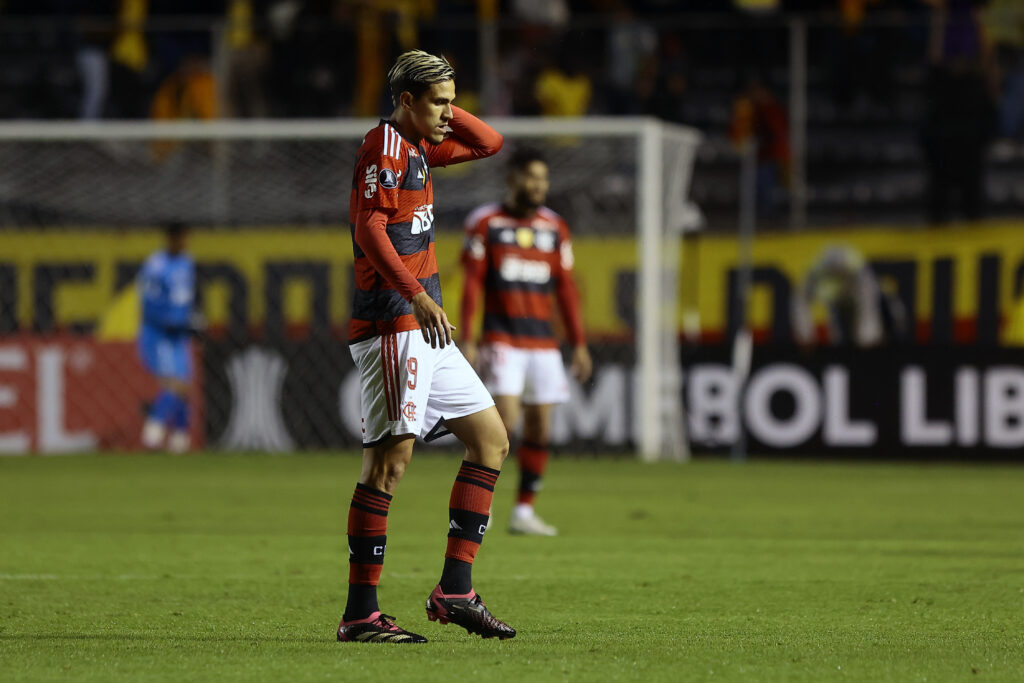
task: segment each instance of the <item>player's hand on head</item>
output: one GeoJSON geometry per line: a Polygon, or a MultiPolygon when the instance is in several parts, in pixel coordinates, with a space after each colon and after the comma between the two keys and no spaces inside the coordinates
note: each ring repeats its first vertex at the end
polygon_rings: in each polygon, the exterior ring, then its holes
{"type": "Polygon", "coordinates": [[[452,344],[452,331],[457,328],[450,323],[444,310],[425,292],[420,292],[414,296],[410,303],[413,315],[420,326],[424,339],[433,348],[443,348],[448,344],[452,344]]]}
{"type": "Polygon", "coordinates": [[[586,382],[591,377],[593,366],[591,357],[588,349],[584,344],[574,347],[572,359],[571,371],[573,375],[581,384],[586,382]]]}

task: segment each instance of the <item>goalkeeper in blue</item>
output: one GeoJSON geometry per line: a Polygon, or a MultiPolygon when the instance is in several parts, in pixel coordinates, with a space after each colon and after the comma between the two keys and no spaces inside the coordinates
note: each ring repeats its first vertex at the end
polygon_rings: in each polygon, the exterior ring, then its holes
{"type": "Polygon", "coordinates": [[[138,340],[138,350],[144,367],[158,379],[160,389],[149,408],[142,434],[143,447],[152,450],[166,446],[169,451],[181,453],[189,450],[189,409],[187,398],[192,372],[191,336],[193,329],[195,290],[195,262],[186,252],[187,228],[178,222],[166,226],[166,247],[150,255],[143,265],[137,280],[141,303],[141,322],[138,340]]]}

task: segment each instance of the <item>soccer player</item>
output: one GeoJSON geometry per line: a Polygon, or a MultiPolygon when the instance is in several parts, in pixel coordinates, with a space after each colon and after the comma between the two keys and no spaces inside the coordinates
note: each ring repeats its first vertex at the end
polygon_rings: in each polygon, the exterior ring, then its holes
{"type": "Polygon", "coordinates": [[[428,619],[456,624],[484,637],[512,638],[516,631],[493,616],[474,589],[471,570],[486,529],[494,486],[508,449],[507,434],[493,401],[478,377],[452,341],[453,326],[444,312],[434,248],[432,168],[494,155],[502,146],[503,137],[483,122],[452,104],[455,97],[454,70],[444,58],[416,50],[400,55],[388,75],[395,111],[365,136],[355,165],[350,204],[356,285],[349,331],[349,348],[360,374],[363,429],[362,471],[351,502],[348,520],[350,564],[348,600],[336,634],[340,641],[403,643],[427,642],[424,637],[401,628],[379,609],[377,590],[386,548],[386,520],[393,494],[411,458],[416,435],[428,439],[450,431],[467,449],[450,494],[447,549],[440,581],[425,601],[428,619]]]}
{"type": "Polygon", "coordinates": [[[142,306],[141,324],[137,342],[138,352],[146,369],[158,378],[160,389],[150,407],[142,434],[142,443],[146,449],[158,449],[165,444],[171,452],[182,453],[189,449],[189,410],[187,398],[192,371],[191,340],[195,284],[195,263],[186,252],[187,228],[178,222],[166,226],[166,248],[153,253],[142,266],[137,280],[142,306]]]}
{"type": "Polygon", "coordinates": [[[569,390],[561,356],[552,327],[552,291],[557,298],[572,349],[571,372],[582,383],[589,378],[593,364],[585,342],[577,291],[572,275],[573,255],[568,225],[562,217],[544,206],[549,188],[549,169],[542,155],[534,149],[520,149],[512,156],[508,178],[508,192],[503,204],[483,205],[467,218],[463,262],[466,274],[462,305],[462,349],[471,363],[479,359],[483,376],[510,435],[523,415],[522,437],[517,452],[520,474],[518,497],[508,526],[511,533],[557,536],[557,529],[543,521],[533,510],[546,466],[554,405],[569,400],[569,390]],[[481,296],[484,292],[483,344],[479,352],[472,324],[481,296]]]}

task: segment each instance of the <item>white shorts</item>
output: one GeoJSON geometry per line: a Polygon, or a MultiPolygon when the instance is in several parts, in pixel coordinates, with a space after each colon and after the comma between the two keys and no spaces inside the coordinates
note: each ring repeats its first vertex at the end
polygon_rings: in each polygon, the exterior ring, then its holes
{"type": "Polygon", "coordinates": [[[353,344],[349,348],[361,379],[362,438],[364,448],[375,446],[393,435],[416,434],[429,441],[448,433],[444,428],[444,420],[462,417],[484,410],[494,405],[494,401],[473,369],[454,343],[438,349],[431,348],[419,329],[384,335],[353,344]]]}
{"type": "Polygon", "coordinates": [[[493,396],[520,396],[523,403],[529,405],[540,405],[564,403],[570,399],[569,384],[559,349],[523,349],[503,343],[482,345],[480,352],[480,366],[485,385],[493,396]]]}

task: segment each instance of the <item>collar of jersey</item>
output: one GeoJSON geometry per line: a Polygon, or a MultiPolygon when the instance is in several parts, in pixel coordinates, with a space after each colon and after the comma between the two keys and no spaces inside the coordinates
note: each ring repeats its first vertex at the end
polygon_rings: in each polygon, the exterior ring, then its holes
{"type": "Polygon", "coordinates": [[[411,145],[419,151],[422,152],[421,145],[414,144],[407,138],[401,132],[393,123],[388,120],[380,119],[380,125],[388,125],[394,129],[405,142],[411,145]]]}

